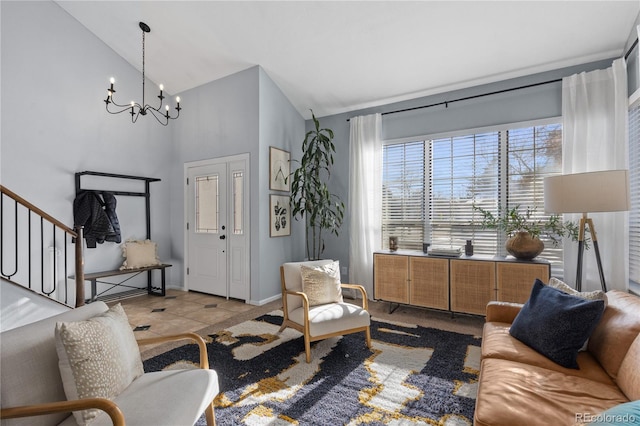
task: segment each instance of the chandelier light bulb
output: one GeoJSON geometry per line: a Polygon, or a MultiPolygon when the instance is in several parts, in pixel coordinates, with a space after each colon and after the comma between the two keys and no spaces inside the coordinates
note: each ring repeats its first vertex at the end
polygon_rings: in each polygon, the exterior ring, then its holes
{"type": "Polygon", "coordinates": [[[165,107],[166,111],[169,111],[169,105],[166,105],[165,107]]]}
{"type": "Polygon", "coordinates": [[[176,102],[179,103],[180,103],[180,98],[178,95],[176,98],[176,102]]]}

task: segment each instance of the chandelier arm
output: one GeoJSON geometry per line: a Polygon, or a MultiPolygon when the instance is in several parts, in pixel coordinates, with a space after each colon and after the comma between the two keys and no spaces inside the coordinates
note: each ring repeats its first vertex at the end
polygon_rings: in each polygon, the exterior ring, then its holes
{"type": "Polygon", "coordinates": [[[123,108],[117,111],[111,111],[110,112],[108,104],[106,107],[107,112],[108,112],[111,114],[119,114],[126,111],[130,112],[131,108],[131,106],[124,106],[113,104],[121,108],[123,108]]]}
{"type": "Polygon", "coordinates": [[[151,111],[151,115],[161,124],[164,126],[168,126],[168,120],[165,115],[156,109],[152,107],[147,108],[151,111]],[[164,118],[163,122],[160,118],[161,116],[163,120],[164,118]],[[157,115],[160,114],[160,117],[157,115]]]}

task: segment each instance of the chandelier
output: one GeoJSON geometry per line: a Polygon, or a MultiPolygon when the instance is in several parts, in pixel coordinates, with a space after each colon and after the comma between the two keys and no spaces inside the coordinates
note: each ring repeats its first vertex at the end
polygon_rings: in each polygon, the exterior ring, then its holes
{"type": "Polygon", "coordinates": [[[158,97],[160,100],[160,105],[156,108],[145,103],[145,33],[150,33],[150,27],[143,22],[139,22],[139,26],[142,31],[142,103],[137,103],[133,101],[129,104],[119,104],[113,99],[113,95],[116,91],[114,88],[115,79],[111,76],[107,97],[104,101],[106,105],[106,110],[111,114],[118,114],[126,111],[131,114],[132,123],[135,123],[140,115],[146,116],[149,113],[161,124],[165,126],[168,125],[170,119],[178,119],[180,112],[180,97],[176,97],[176,108],[177,113],[175,117],[170,116],[170,109],[169,105],[165,105],[165,110],[162,112],[163,101],[166,97],[162,94],[164,88],[162,84],[159,85],[160,93],[158,97]],[[118,108],[116,111],[114,107],[118,108]]]}

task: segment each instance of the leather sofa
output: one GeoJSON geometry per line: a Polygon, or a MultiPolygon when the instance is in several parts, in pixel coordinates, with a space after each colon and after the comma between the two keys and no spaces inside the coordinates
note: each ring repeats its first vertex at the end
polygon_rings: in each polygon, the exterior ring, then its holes
{"type": "Polygon", "coordinates": [[[476,426],[551,425],[571,425],[584,422],[604,411],[630,401],[640,400],[640,298],[624,292],[613,290],[607,293],[608,303],[600,320],[589,340],[587,350],[579,353],[577,358],[579,369],[571,369],[560,366],[513,337],[509,333],[508,329],[523,305],[500,302],[490,302],[487,307],[482,343],[481,368],[474,420],[476,426]]]}

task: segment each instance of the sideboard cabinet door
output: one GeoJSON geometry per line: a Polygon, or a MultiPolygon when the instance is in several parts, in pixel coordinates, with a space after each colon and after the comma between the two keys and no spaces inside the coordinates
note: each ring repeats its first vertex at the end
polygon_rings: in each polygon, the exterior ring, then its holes
{"type": "Polygon", "coordinates": [[[528,299],[530,295],[531,289],[536,278],[547,284],[550,276],[550,264],[542,264],[518,262],[497,262],[496,266],[497,292],[497,300],[502,301],[521,303],[525,303],[528,299]]]}
{"type": "Polygon", "coordinates": [[[409,265],[410,289],[410,297],[409,303],[412,305],[445,310],[449,310],[449,259],[422,257],[410,257],[409,265]]]}
{"type": "Polygon", "coordinates": [[[450,263],[451,310],[455,312],[467,313],[481,315],[485,315],[488,302],[495,299],[495,262],[489,261],[457,260],[451,260],[450,263]]]}
{"type": "Polygon", "coordinates": [[[409,280],[408,276],[409,270],[409,256],[396,255],[374,254],[374,298],[386,301],[407,304],[409,303],[409,280]]]}

